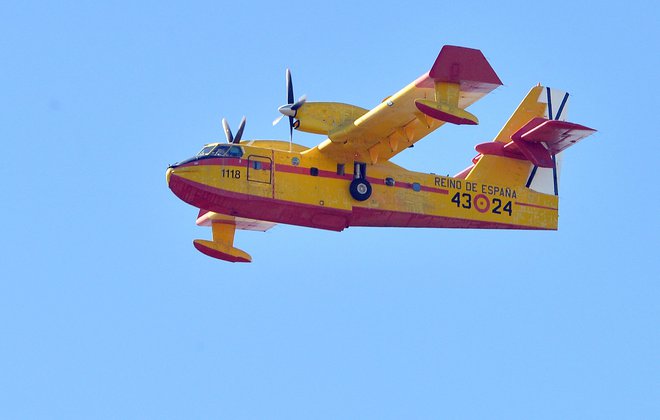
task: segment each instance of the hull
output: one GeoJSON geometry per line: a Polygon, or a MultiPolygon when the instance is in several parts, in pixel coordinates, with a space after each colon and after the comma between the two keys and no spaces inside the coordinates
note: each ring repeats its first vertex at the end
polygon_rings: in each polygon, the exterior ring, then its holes
{"type": "Polygon", "coordinates": [[[293,201],[288,201],[236,192],[214,187],[173,174],[169,181],[170,188],[180,199],[195,207],[229,215],[278,223],[338,231],[351,226],[376,227],[454,228],[495,229],[527,229],[535,230],[548,228],[521,225],[513,223],[486,221],[403,211],[370,208],[366,206],[352,206],[349,211],[323,206],[316,206],[293,201]]]}

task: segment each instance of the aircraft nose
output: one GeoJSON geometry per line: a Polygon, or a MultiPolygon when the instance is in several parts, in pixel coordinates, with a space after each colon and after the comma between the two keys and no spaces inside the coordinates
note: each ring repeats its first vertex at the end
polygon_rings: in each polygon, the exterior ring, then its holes
{"type": "Polygon", "coordinates": [[[173,167],[169,167],[166,172],[166,181],[168,185],[169,186],[171,174],[173,173],[174,169],[173,167]]]}

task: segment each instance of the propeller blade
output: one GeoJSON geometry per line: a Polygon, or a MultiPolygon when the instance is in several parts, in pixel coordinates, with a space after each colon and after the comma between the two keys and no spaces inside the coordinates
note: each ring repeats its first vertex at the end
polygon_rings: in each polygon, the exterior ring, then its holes
{"type": "Polygon", "coordinates": [[[273,126],[277,125],[281,120],[284,116],[285,115],[281,115],[275,119],[272,123],[273,126]]]}
{"type": "Polygon", "coordinates": [[[246,118],[244,115],[239,125],[236,135],[233,140],[233,143],[237,144],[240,143],[241,138],[245,127],[246,122],[246,118]]]}
{"type": "Polygon", "coordinates": [[[224,117],[222,120],[222,123],[227,141],[229,143],[233,143],[234,138],[228,123],[226,119],[224,117]]]}
{"type": "Polygon", "coordinates": [[[296,102],[291,105],[291,109],[294,111],[295,111],[305,104],[306,100],[306,95],[302,95],[296,102]]]}
{"type": "Polygon", "coordinates": [[[291,72],[287,67],[286,72],[287,104],[279,107],[278,110],[282,115],[273,121],[273,126],[277,124],[284,116],[288,116],[289,121],[290,141],[290,151],[292,146],[294,123],[294,117],[296,116],[297,110],[305,104],[306,100],[306,95],[301,96],[296,102],[295,100],[291,72]]]}
{"type": "Polygon", "coordinates": [[[294,96],[292,80],[290,69],[286,68],[286,77],[287,99],[287,104],[293,104],[294,102],[294,96]]]}

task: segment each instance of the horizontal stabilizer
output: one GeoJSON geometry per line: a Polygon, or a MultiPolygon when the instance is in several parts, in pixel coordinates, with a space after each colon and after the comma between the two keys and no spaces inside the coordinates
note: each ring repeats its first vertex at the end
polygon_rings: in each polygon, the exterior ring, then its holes
{"type": "Polygon", "coordinates": [[[574,144],[594,133],[596,130],[585,126],[565,121],[555,120],[548,120],[541,118],[534,118],[527,125],[511,136],[514,141],[518,138],[528,142],[538,143],[543,142],[547,144],[549,151],[553,154],[557,154],[574,144]]]}
{"type": "Polygon", "coordinates": [[[538,117],[531,120],[511,136],[513,142],[525,157],[537,166],[541,167],[552,168],[554,164],[551,156],[557,154],[586,137],[594,133],[596,130],[578,124],[557,120],[550,120],[538,117]]]}
{"type": "MultiPolygon", "coordinates": [[[[511,142],[505,145],[505,144],[498,142],[488,142],[486,143],[478,144],[474,149],[481,155],[492,155],[506,157],[516,159],[525,159],[525,157],[520,151],[517,147],[511,147],[516,145],[511,142]]],[[[478,159],[479,155],[472,160],[475,164],[478,159]]]]}

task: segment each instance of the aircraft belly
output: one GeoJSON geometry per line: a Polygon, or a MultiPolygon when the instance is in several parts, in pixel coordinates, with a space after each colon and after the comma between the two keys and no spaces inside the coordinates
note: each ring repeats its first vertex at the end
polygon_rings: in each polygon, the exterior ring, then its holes
{"type": "Polygon", "coordinates": [[[213,187],[180,177],[172,175],[170,179],[170,188],[180,199],[196,207],[219,213],[253,219],[285,224],[304,226],[336,231],[340,231],[346,228],[350,219],[350,212],[326,207],[314,206],[302,203],[255,196],[248,194],[225,190],[213,187]]]}
{"type": "Polygon", "coordinates": [[[403,178],[388,186],[377,177],[369,179],[373,186],[372,198],[361,203],[356,202],[352,209],[351,226],[416,227],[450,228],[511,229],[534,229],[557,230],[558,201],[556,196],[538,193],[523,187],[513,188],[503,187],[453,178],[426,174],[418,174],[408,179],[403,178]]]}
{"type": "Polygon", "coordinates": [[[324,179],[323,173],[317,176],[279,173],[274,188],[257,195],[244,184],[248,181],[238,179],[220,184],[207,185],[204,177],[184,172],[181,177],[175,173],[170,176],[170,189],[184,201],[196,207],[224,214],[265,221],[339,231],[349,226],[512,229],[557,229],[557,196],[537,193],[526,188],[510,189],[458,179],[421,174],[408,180],[401,178],[392,185],[387,185],[384,178],[373,177],[368,178],[373,187],[373,195],[365,202],[358,202],[350,198],[347,189],[348,182],[343,179],[324,179]]]}
{"type": "Polygon", "coordinates": [[[463,228],[486,229],[527,229],[534,230],[547,228],[531,226],[518,225],[509,223],[464,219],[452,217],[410,213],[388,210],[381,210],[361,208],[354,208],[351,221],[351,226],[376,227],[395,227],[438,228],[463,228]]]}

